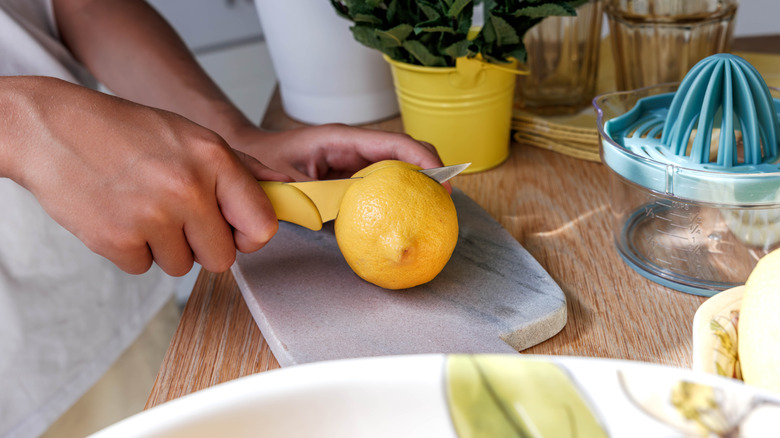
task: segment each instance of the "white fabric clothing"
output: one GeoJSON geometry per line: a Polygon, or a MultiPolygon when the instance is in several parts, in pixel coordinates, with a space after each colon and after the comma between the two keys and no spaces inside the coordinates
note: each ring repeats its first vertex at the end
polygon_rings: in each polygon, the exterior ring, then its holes
{"type": "Polygon", "coordinates": [[[0,71],[0,75],[46,75],[95,88],[96,81],[85,68],[71,54],[60,40],[53,12],[51,0],[0,0],[0,71]]]}
{"type": "MultiPolygon", "coordinates": [[[[98,379],[138,335],[146,324],[172,295],[176,281],[154,266],[146,275],[136,276],[125,274],[106,259],[93,253],[81,242],[47,215],[32,194],[8,179],[0,178],[0,323],[0,438],[24,438],[39,436],[98,379]]],[[[59,39],[51,0],[0,0],[0,75],[46,75],[93,87],[97,82],[70,54],[59,39]]]]}

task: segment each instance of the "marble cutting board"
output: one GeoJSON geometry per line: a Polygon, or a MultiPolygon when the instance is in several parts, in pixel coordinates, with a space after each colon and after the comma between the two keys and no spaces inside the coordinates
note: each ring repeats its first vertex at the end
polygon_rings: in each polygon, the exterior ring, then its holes
{"type": "Polygon", "coordinates": [[[508,353],[520,351],[552,337],[562,329],[566,321],[566,299],[560,288],[538,263],[498,222],[460,190],[454,189],[453,196],[459,219],[459,239],[452,257],[442,272],[431,283],[402,291],[389,291],[365,282],[352,272],[339,251],[331,222],[316,232],[281,221],[279,232],[264,249],[251,254],[240,254],[232,269],[247,305],[276,358],[282,366],[334,359],[403,354],[434,353],[508,353]]]}

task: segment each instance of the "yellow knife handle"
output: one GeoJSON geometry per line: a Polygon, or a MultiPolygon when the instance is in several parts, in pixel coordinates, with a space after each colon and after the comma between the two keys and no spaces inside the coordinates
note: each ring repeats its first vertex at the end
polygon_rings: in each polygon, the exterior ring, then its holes
{"type": "Polygon", "coordinates": [[[322,229],[322,222],[320,214],[317,208],[310,198],[294,186],[285,183],[273,181],[260,181],[259,183],[265,192],[271,203],[279,220],[293,223],[316,231],[322,229]]]}

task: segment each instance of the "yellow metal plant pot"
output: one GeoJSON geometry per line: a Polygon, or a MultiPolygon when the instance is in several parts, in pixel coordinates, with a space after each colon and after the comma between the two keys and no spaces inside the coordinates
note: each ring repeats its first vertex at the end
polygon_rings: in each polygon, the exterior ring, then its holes
{"type": "Polygon", "coordinates": [[[385,60],[390,64],[405,131],[414,138],[431,143],[435,146],[445,165],[472,162],[466,172],[472,173],[487,170],[500,164],[508,157],[509,149],[514,89],[516,80],[515,75],[526,73],[516,69],[516,62],[506,66],[487,63],[479,59],[465,57],[457,59],[455,67],[423,67],[395,61],[385,56],[385,60]]]}

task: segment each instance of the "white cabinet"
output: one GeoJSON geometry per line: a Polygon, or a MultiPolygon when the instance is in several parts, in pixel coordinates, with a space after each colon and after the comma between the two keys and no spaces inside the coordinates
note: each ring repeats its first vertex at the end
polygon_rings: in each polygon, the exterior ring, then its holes
{"type": "Polygon", "coordinates": [[[262,32],[254,4],[252,0],[147,0],[156,10],[168,20],[182,37],[190,49],[196,52],[207,51],[247,41],[257,40],[261,37],[262,32]]]}
{"type": "Polygon", "coordinates": [[[777,0],[741,0],[738,8],[736,25],[735,30],[735,37],[745,36],[775,34],[780,34],[780,23],[778,23],[777,18],[780,13],[780,2],[777,0]]]}

